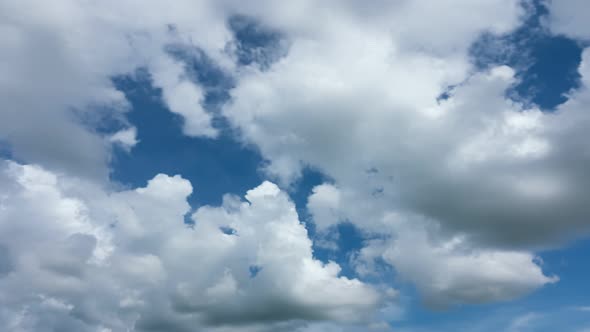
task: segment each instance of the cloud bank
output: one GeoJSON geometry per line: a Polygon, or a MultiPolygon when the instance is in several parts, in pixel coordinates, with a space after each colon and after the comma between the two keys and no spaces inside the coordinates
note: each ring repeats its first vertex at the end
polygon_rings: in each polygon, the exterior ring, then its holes
{"type": "MultiPolygon", "coordinates": [[[[371,1],[363,4],[353,1],[175,1],[103,1],[95,3],[71,0],[49,3],[10,0],[0,3],[0,142],[8,145],[9,155],[1,157],[0,189],[0,323],[11,331],[293,331],[341,329],[340,324],[387,331],[382,312],[394,304],[394,282],[412,282],[428,305],[438,308],[511,300],[558,281],[559,277],[545,272],[535,250],[558,247],[589,232],[588,208],[590,152],[584,140],[590,127],[590,51],[584,49],[579,69],[580,87],[566,93],[568,100],[551,112],[510,98],[507,92],[519,82],[518,69],[499,63],[484,69],[475,66],[471,46],[484,34],[505,36],[521,26],[528,16],[523,2],[517,0],[371,1]],[[186,200],[193,190],[191,183],[179,175],[155,175],[144,188],[124,189],[109,180],[114,148],[131,153],[140,140],[136,127],[125,117],[131,106],[112,81],[115,77],[132,76],[140,69],[149,74],[150,84],[161,93],[161,103],[182,120],[178,130],[188,137],[215,141],[223,132],[217,120],[222,119],[239,142],[253,147],[265,158],[264,175],[268,180],[241,197],[226,195],[221,206],[203,206],[194,211],[186,200]],[[311,246],[343,222],[351,222],[364,236],[363,248],[353,254],[350,263],[359,278],[343,277],[339,264],[317,260],[311,246]],[[232,81],[219,108],[207,107],[208,90],[186,59],[170,51],[175,46],[187,51],[188,56],[203,56],[232,81]],[[310,166],[331,180],[314,188],[306,203],[318,236],[311,239],[286,192],[310,166]],[[379,273],[378,264],[391,265],[397,278],[384,285],[365,281],[379,273]]],[[[582,41],[588,41],[583,1],[548,1],[544,33],[561,34],[582,41]]]]}
{"type": "Polygon", "coordinates": [[[186,225],[183,216],[191,210],[185,199],[192,191],[191,183],[179,176],[156,175],[145,187],[110,193],[85,183],[54,174],[39,167],[8,162],[2,166],[2,203],[0,214],[1,318],[3,326],[15,331],[95,331],[98,325],[106,331],[123,331],[133,327],[139,331],[189,331],[199,326],[213,330],[220,326],[246,326],[264,323],[271,326],[282,321],[330,320],[356,322],[367,318],[383,299],[376,289],[357,280],[339,276],[340,267],[332,262],[324,264],[313,258],[307,231],[299,221],[292,202],[276,185],[266,182],[248,192],[244,200],[228,195],[221,207],[202,206],[191,215],[195,225],[186,225]],[[233,229],[231,233],[222,231],[224,227],[233,229]]]}

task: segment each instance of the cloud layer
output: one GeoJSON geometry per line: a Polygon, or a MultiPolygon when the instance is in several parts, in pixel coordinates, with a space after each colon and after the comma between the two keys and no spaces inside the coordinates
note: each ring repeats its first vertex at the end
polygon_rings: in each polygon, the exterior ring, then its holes
{"type": "MultiPolygon", "coordinates": [[[[9,146],[0,168],[0,324],[12,331],[274,331],[339,330],[342,323],[387,330],[388,310],[395,311],[393,283],[412,282],[428,305],[439,308],[465,304],[512,300],[560,279],[545,271],[534,251],[559,246],[588,233],[590,227],[588,203],[590,151],[585,143],[590,123],[590,50],[583,51],[578,89],[567,92],[568,100],[551,112],[509,98],[508,92],[519,81],[518,69],[495,63],[482,69],[475,65],[471,46],[484,34],[501,37],[517,29],[527,19],[526,4],[519,0],[355,1],[185,1],[103,1],[95,3],[72,0],[49,3],[7,0],[0,3],[0,143],[9,146]],[[264,174],[269,180],[240,197],[225,195],[222,206],[205,206],[193,211],[186,198],[194,191],[190,182],[179,175],[156,175],[145,187],[123,190],[109,179],[113,148],[131,153],[140,141],[136,126],[125,117],[131,105],[113,83],[115,77],[132,76],[139,70],[147,72],[167,109],[182,120],[178,130],[188,137],[213,140],[224,134],[217,121],[222,118],[241,143],[255,147],[265,160],[264,174]],[[351,266],[360,279],[342,277],[340,265],[316,259],[311,245],[327,242],[340,222],[351,222],[365,238],[360,251],[351,253],[351,266]],[[306,203],[317,236],[311,240],[286,191],[309,166],[331,180],[314,188],[306,203]],[[190,57],[206,59],[231,81],[218,108],[207,107],[208,91],[190,57]],[[379,274],[379,263],[393,267],[395,278],[382,285],[365,281],[379,274]],[[175,47],[187,51],[182,57],[172,51],[175,47]]],[[[584,1],[557,0],[546,3],[549,14],[542,18],[548,33],[588,41],[584,1]]]]}
{"type": "Polygon", "coordinates": [[[149,331],[155,330],[180,331],[194,330],[197,326],[213,329],[217,326],[247,326],[265,323],[269,326],[282,321],[330,320],[356,322],[367,319],[383,299],[374,288],[359,281],[338,276],[341,267],[334,263],[324,264],[312,257],[311,242],[304,227],[299,221],[292,202],[276,185],[266,182],[248,192],[244,200],[228,195],[222,207],[200,207],[192,216],[194,226],[185,225],[184,215],[191,210],[185,199],[193,191],[190,183],[178,176],[157,175],[143,188],[110,193],[50,172],[36,166],[5,163],[2,168],[2,207],[0,211],[1,321],[12,331],[96,331],[97,326],[114,331],[128,330],[149,331]]]}

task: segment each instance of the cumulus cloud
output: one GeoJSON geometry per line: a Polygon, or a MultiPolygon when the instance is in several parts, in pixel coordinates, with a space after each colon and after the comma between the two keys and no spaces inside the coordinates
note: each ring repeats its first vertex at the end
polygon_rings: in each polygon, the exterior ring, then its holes
{"type": "MultiPolygon", "coordinates": [[[[582,110],[587,106],[587,51],[580,69],[584,86],[569,95],[570,99],[554,113],[544,113],[534,106],[525,105],[506,98],[506,91],[517,82],[513,68],[499,66],[484,72],[473,72],[467,47],[480,31],[503,33],[514,27],[520,14],[517,6],[505,6],[502,15],[482,15],[487,19],[471,25],[461,25],[461,39],[442,39],[441,44],[429,43],[431,35],[422,39],[419,28],[410,24],[414,39],[398,33],[397,20],[364,25],[350,24],[352,19],[339,17],[327,22],[317,35],[291,39],[290,52],[268,70],[243,72],[223,112],[242,132],[244,140],[256,144],[270,161],[266,171],[288,184],[300,176],[302,168],[309,165],[330,176],[336,185],[316,186],[307,204],[319,229],[348,219],[367,234],[384,234],[396,239],[382,242],[382,252],[370,245],[365,249],[385,259],[401,276],[417,284],[428,302],[437,306],[505,300],[520,296],[557,279],[545,276],[529,249],[555,245],[590,228],[584,193],[588,185],[585,170],[590,163],[586,148],[578,144],[589,119],[582,110]],[[420,219],[436,226],[427,232],[386,221],[390,213],[412,220],[420,219]],[[412,259],[402,253],[423,252],[422,259],[412,259]]],[[[460,4],[457,10],[480,10],[495,14],[486,4],[460,4]]],[[[402,4],[397,9],[411,18],[413,6],[402,4]]]]}
{"type": "Polygon", "coordinates": [[[184,215],[191,210],[185,198],[192,192],[191,183],[178,176],[157,175],[143,188],[110,193],[81,180],[55,174],[36,166],[4,162],[1,173],[0,244],[1,321],[12,331],[95,331],[100,327],[117,331],[132,329],[143,331],[161,330],[188,331],[199,327],[216,331],[265,323],[267,327],[288,322],[323,320],[358,322],[367,318],[380,303],[381,297],[373,288],[358,281],[339,276],[340,267],[334,263],[324,264],[312,257],[311,244],[305,228],[299,221],[292,202],[276,185],[266,182],[248,192],[244,201],[228,195],[221,207],[201,207],[193,214],[194,226],[184,224],[184,215]],[[222,226],[234,228],[234,235],[221,231],[222,226]],[[256,274],[251,273],[254,266],[259,270],[256,274]]]}
{"type": "MultiPolygon", "coordinates": [[[[20,159],[44,164],[52,168],[98,178],[108,175],[109,146],[92,128],[94,123],[106,117],[114,117],[124,122],[124,112],[127,108],[124,96],[112,86],[111,77],[133,73],[137,68],[148,68],[155,86],[162,89],[163,101],[170,110],[181,115],[184,120],[183,133],[192,136],[216,137],[218,131],[211,125],[211,116],[202,106],[204,95],[202,88],[187,76],[182,64],[172,58],[166,51],[166,45],[177,44],[198,48],[224,69],[233,71],[240,55],[228,52],[235,43],[229,20],[237,15],[254,18],[300,45],[302,41],[317,49],[320,41],[333,49],[329,55],[336,59],[346,51],[345,43],[333,43],[335,37],[346,35],[353,41],[359,41],[372,34],[375,38],[362,43],[378,57],[387,56],[390,32],[403,50],[409,50],[418,56],[412,63],[418,66],[447,56],[451,60],[443,66],[461,72],[467,70],[457,57],[481,31],[507,32],[517,21],[519,9],[517,0],[486,0],[474,5],[468,1],[453,1],[454,10],[440,16],[440,10],[448,5],[445,1],[435,6],[426,1],[402,1],[395,4],[380,2],[367,6],[349,2],[333,2],[326,6],[313,1],[302,1],[295,4],[279,5],[263,0],[246,4],[239,1],[180,1],[172,8],[164,2],[125,2],[105,1],[93,4],[72,0],[56,4],[16,1],[4,1],[1,8],[0,44],[4,50],[1,70],[4,74],[0,82],[2,97],[2,139],[9,142],[15,156],[20,159]],[[430,59],[424,52],[438,54],[430,59]],[[80,121],[91,122],[89,126],[80,125],[80,121]]],[[[433,90],[421,82],[417,83],[422,86],[419,90],[433,90]]],[[[408,72],[400,71],[395,76],[408,76],[408,72]]],[[[460,77],[446,77],[454,83],[460,77]]],[[[440,79],[432,79],[436,86],[440,79]]],[[[283,42],[276,47],[285,48],[283,42]]],[[[336,62],[343,65],[344,58],[336,62]]]]}
{"type": "Polygon", "coordinates": [[[120,3],[114,2],[89,3],[73,0],[56,3],[39,3],[35,1],[3,1],[0,5],[0,46],[6,51],[1,54],[0,69],[4,74],[0,80],[0,139],[8,142],[13,155],[19,159],[43,164],[52,169],[104,180],[108,174],[109,144],[93,129],[105,119],[126,123],[124,112],[129,108],[123,94],[113,86],[111,79],[116,76],[130,74],[139,68],[147,68],[152,74],[154,85],[162,89],[164,102],[170,110],[181,115],[185,119],[184,130],[187,135],[208,137],[216,135],[208,114],[201,106],[203,96],[200,88],[193,82],[184,78],[184,67],[171,59],[165,49],[167,43],[185,42],[194,37],[199,47],[209,52],[212,57],[222,58],[223,48],[232,35],[225,26],[225,15],[216,15],[208,4],[189,1],[171,8],[163,2],[154,2],[148,5],[137,2],[120,3]]]}
{"type": "MultiPolygon", "coordinates": [[[[435,52],[416,53],[412,50],[397,47],[395,38],[370,31],[349,31],[345,44],[337,35],[329,39],[293,41],[289,54],[269,70],[244,73],[232,94],[232,102],[225,107],[224,113],[243,133],[244,139],[256,144],[271,162],[267,170],[287,183],[297,178],[305,165],[311,165],[331,176],[341,189],[359,192],[364,201],[377,200],[382,203],[365,203],[392,210],[407,210],[438,220],[451,230],[471,232],[488,244],[513,247],[540,246],[558,243],[566,237],[588,229],[587,217],[589,212],[583,201],[588,179],[583,171],[590,161],[572,137],[579,134],[589,121],[584,113],[567,105],[584,103],[586,87],[571,95],[572,99],[553,114],[506,99],[505,93],[516,81],[513,70],[505,66],[493,68],[488,72],[470,74],[468,56],[441,56],[435,52]],[[317,52],[318,46],[327,44],[328,51],[317,52]],[[450,88],[447,98],[438,98],[450,88]],[[371,38],[355,38],[360,34],[371,38]]],[[[370,227],[367,218],[358,218],[360,227],[370,227]]],[[[586,78],[583,67],[580,72],[586,78]]]]}
{"type": "MultiPolygon", "coordinates": [[[[505,101],[501,94],[512,80],[512,71],[506,67],[499,67],[486,74],[478,74],[454,92],[454,96],[442,103],[434,121],[461,114],[458,120],[477,124],[470,120],[487,122],[493,129],[473,131],[469,141],[456,137],[456,147],[452,143],[438,155],[438,162],[410,164],[409,172],[399,168],[394,169],[400,179],[391,178],[386,168],[380,167],[357,171],[358,180],[341,190],[326,184],[315,188],[309,199],[308,207],[320,225],[346,219],[355,222],[363,231],[391,235],[389,239],[370,242],[360,253],[356,271],[362,274],[375,272],[374,259],[379,258],[392,265],[401,278],[415,283],[429,305],[440,307],[465,303],[478,303],[514,299],[546,284],[556,282],[558,278],[545,276],[534,256],[528,252],[509,249],[480,248],[482,243],[522,245],[534,240],[560,239],[560,235],[585,227],[587,211],[574,209],[584,203],[575,200],[576,193],[584,189],[584,172],[577,172],[563,164],[556,168],[546,157],[559,160],[575,141],[561,136],[579,135],[588,122],[582,112],[587,88],[572,94],[570,101],[560,107],[557,114],[544,114],[537,110],[521,110],[512,102],[505,101]],[[427,199],[440,208],[441,215],[423,213],[429,209],[425,205],[415,209],[413,204],[423,198],[413,197],[414,202],[403,199],[404,190],[412,186],[411,173],[418,182],[427,181],[420,195],[432,196],[427,199]],[[484,113],[477,114],[477,105],[467,101],[493,91],[498,95],[496,102],[488,102],[484,113]],[[454,206],[461,209],[474,209],[461,225],[461,214],[440,218],[454,206]],[[518,172],[520,161],[525,168],[517,179],[504,171],[518,172]],[[561,216],[565,213],[578,214],[565,225],[561,216]],[[441,181],[421,178],[441,173],[441,181]],[[487,192],[479,200],[475,195],[483,188],[487,192]],[[465,191],[460,190],[461,181],[467,181],[465,191]],[[577,177],[566,182],[559,178],[577,177]],[[579,181],[580,188],[569,187],[579,181]],[[340,217],[334,219],[334,207],[340,217]],[[523,211],[523,207],[530,207],[531,211],[523,211]],[[550,207],[546,204],[564,204],[550,207]],[[390,215],[386,211],[398,211],[390,215]]],[[[445,146],[443,140],[459,133],[461,129],[453,125],[452,133],[441,133],[436,143],[445,146]]],[[[430,136],[436,136],[437,127],[428,127],[430,136]]],[[[341,185],[350,179],[335,179],[341,185]]],[[[406,155],[392,157],[412,160],[406,155]]],[[[584,75],[586,62],[579,71],[584,75]]],[[[423,141],[425,134],[417,134],[423,141]]]]}
{"type": "Polygon", "coordinates": [[[387,244],[381,257],[387,262],[393,265],[401,278],[413,282],[422,294],[425,302],[432,307],[446,308],[452,305],[471,303],[485,303],[497,301],[505,301],[521,297],[546,284],[557,282],[559,278],[545,276],[535,257],[528,252],[509,251],[478,248],[469,243],[464,237],[458,236],[442,240],[437,237],[437,230],[431,225],[413,220],[411,223],[396,225],[396,236],[387,244]]]}

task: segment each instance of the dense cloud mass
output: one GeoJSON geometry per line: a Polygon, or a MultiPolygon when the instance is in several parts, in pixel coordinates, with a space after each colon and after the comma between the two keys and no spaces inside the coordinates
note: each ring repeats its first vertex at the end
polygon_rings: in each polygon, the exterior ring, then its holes
{"type": "MultiPolygon", "coordinates": [[[[566,93],[567,101],[548,113],[538,105],[523,102],[507,93],[522,79],[517,69],[498,62],[476,67],[472,46],[483,34],[500,38],[516,30],[530,17],[531,2],[517,0],[277,1],[89,1],[69,0],[50,2],[5,0],[0,2],[0,145],[0,191],[0,325],[11,331],[366,331],[387,331],[397,304],[397,281],[413,284],[428,307],[439,308],[512,300],[559,281],[559,276],[545,272],[535,250],[559,247],[590,232],[589,179],[590,151],[585,138],[590,127],[590,50],[582,51],[578,87],[566,93]],[[145,187],[126,189],[109,179],[114,150],[132,155],[142,136],[126,115],[132,106],[112,79],[133,76],[139,71],[146,72],[163,105],[182,120],[177,130],[189,138],[213,141],[228,131],[242,144],[254,147],[264,160],[262,175],[268,179],[241,198],[228,192],[220,206],[191,207],[187,200],[194,188],[182,175],[155,174],[145,187]],[[342,222],[353,224],[363,237],[362,248],[348,256],[354,277],[344,277],[341,265],[316,258],[312,244],[335,249],[331,239],[342,222]],[[207,88],[187,61],[191,56],[205,59],[230,80],[219,107],[208,108],[207,88]],[[311,238],[288,193],[308,168],[321,172],[328,181],[313,188],[305,206],[315,227],[311,238]],[[392,268],[396,278],[377,282],[382,264],[392,268]]],[[[590,39],[585,0],[544,1],[548,14],[542,17],[542,33],[567,36],[582,44],[590,39]]]]}
{"type": "Polygon", "coordinates": [[[293,320],[329,320],[356,322],[370,317],[372,309],[388,298],[378,294],[377,290],[356,280],[337,276],[341,268],[335,263],[324,264],[312,257],[311,244],[305,228],[299,221],[292,202],[276,185],[266,182],[248,192],[244,201],[228,195],[221,207],[201,207],[192,215],[195,225],[189,228],[182,217],[191,210],[185,199],[193,191],[190,183],[178,176],[158,175],[143,188],[111,193],[54,174],[35,166],[5,163],[2,168],[2,207],[0,211],[1,323],[15,331],[95,331],[98,323],[106,330],[121,331],[133,327],[140,331],[187,331],[196,326],[210,327],[269,323],[293,320]]]}
{"type": "MultiPolygon", "coordinates": [[[[467,62],[455,72],[453,67],[443,66],[436,57],[396,55],[388,42],[377,43],[372,52],[348,39],[345,49],[334,51],[345,56],[314,52],[313,40],[293,45],[288,56],[268,71],[246,73],[232,94],[232,102],[224,111],[243,130],[245,138],[254,142],[271,161],[269,171],[288,182],[298,175],[304,165],[313,165],[333,177],[344,189],[357,191],[368,200],[374,200],[377,192],[384,209],[400,209],[435,219],[454,229],[472,232],[488,243],[515,246],[545,243],[549,240],[561,240],[561,236],[587,230],[589,210],[583,193],[588,186],[585,170],[590,162],[576,138],[588,127],[589,118],[582,108],[571,105],[586,97],[585,87],[571,95],[572,99],[553,113],[545,113],[505,98],[505,92],[515,81],[513,69],[503,66],[467,76],[461,70],[467,67],[467,62]],[[436,97],[449,85],[455,86],[444,101],[436,97]],[[463,81],[451,81],[456,74],[463,81]],[[334,63],[334,58],[342,59],[342,63],[334,63]]],[[[581,71],[583,84],[588,77],[581,71]]]]}

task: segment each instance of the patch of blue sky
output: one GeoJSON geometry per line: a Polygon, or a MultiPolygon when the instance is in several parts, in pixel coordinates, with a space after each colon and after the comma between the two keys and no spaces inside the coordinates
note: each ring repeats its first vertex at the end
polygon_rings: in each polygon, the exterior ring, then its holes
{"type": "MultiPolygon", "coordinates": [[[[151,86],[148,72],[141,70],[131,76],[113,78],[116,88],[124,92],[133,107],[127,115],[128,122],[137,128],[139,142],[130,153],[123,151],[115,151],[112,163],[112,179],[122,183],[134,186],[142,186],[159,171],[169,174],[179,174],[191,181],[195,189],[189,200],[193,207],[201,205],[219,205],[224,193],[233,193],[241,196],[248,190],[260,184],[264,177],[260,172],[260,168],[264,161],[255,148],[246,145],[238,140],[234,131],[223,117],[219,115],[219,107],[228,100],[230,90],[234,85],[234,79],[217,66],[206,54],[197,48],[170,44],[167,48],[168,53],[184,63],[189,78],[202,87],[205,93],[204,108],[213,115],[213,126],[222,133],[217,139],[192,138],[182,135],[181,130],[182,118],[166,110],[161,100],[161,91],[151,86]]],[[[243,17],[234,17],[228,23],[235,35],[238,46],[235,50],[240,64],[246,65],[258,61],[270,61],[270,55],[261,58],[258,54],[272,53],[277,46],[280,35],[259,26],[254,20],[243,17]]],[[[113,126],[119,125],[116,121],[113,126]]],[[[174,28],[170,27],[173,34],[174,28]]]]}
{"type": "Polygon", "coordinates": [[[566,93],[571,90],[579,87],[579,78],[578,69],[581,59],[582,45],[578,42],[564,36],[554,35],[549,32],[544,22],[548,13],[544,3],[539,0],[524,3],[527,13],[524,24],[511,33],[500,36],[495,36],[491,34],[484,34],[471,46],[471,54],[476,68],[483,70],[496,65],[507,65],[515,69],[518,82],[506,93],[511,98],[525,103],[534,104],[545,110],[550,111],[567,100],[566,93]]]}
{"type": "Polygon", "coordinates": [[[10,159],[14,160],[14,158],[11,146],[10,145],[7,141],[3,140],[0,137],[0,158],[9,160],[10,159]]]}
{"type": "Polygon", "coordinates": [[[241,143],[234,136],[224,131],[218,138],[212,139],[188,137],[181,132],[182,118],[168,111],[161,100],[161,91],[152,87],[146,72],[140,72],[133,77],[122,77],[115,80],[118,88],[125,93],[132,106],[132,110],[127,115],[129,122],[137,128],[138,144],[128,153],[121,150],[115,151],[112,163],[112,179],[130,186],[142,186],[157,173],[178,174],[191,181],[195,192],[188,198],[193,207],[204,205],[221,205],[223,194],[232,193],[242,196],[245,192],[261,183],[263,178],[258,168],[263,160],[256,150],[241,143]]]}

